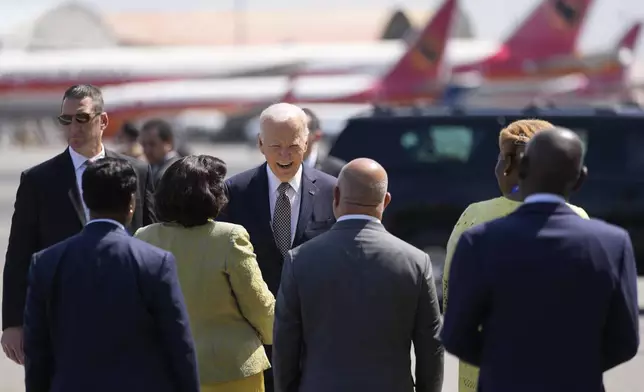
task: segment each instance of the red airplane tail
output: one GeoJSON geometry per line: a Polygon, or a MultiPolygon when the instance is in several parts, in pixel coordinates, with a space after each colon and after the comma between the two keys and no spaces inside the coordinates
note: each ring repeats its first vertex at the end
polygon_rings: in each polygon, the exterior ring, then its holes
{"type": "Polygon", "coordinates": [[[543,0],[509,37],[503,45],[514,56],[526,57],[534,60],[561,55],[568,55],[574,53],[576,49],[576,44],[584,21],[594,0],[543,0]]]}
{"type": "Polygon", "coordinates": [[[636,46],[640,36],[642,26],[642,22],[636,22],[624,35],[619,42],[617,46],[617,50],[623,49],[627,49],[633,51],[636,46]]]}
{"type": "Polygon", "coordinates": [[[398,61],[384,76],[380,84],[388,90],[393,88],[397,90],[409,88],[410,84],[418,85],[424,81],[436,79],[439,75],[443,65],[444,54],[447,43],[457,11],[457,0],[445,0],[443,4],[431,19],[415,41],[398,61]]]}
{"type": "Polygon", "coordinates": [[[589,83],[584,92],[586,95],[592,93],[596,95],[603,94],[619,93],[629,89],[629,79],[631,66],[634,60],[634,50],[636,46],[641,32],[642,22],[635,22],[627,31],[618,42],[614,50],[616,51],[617,61],[610,64],[598,72],[593,72],[587,73],[589,83]]]}

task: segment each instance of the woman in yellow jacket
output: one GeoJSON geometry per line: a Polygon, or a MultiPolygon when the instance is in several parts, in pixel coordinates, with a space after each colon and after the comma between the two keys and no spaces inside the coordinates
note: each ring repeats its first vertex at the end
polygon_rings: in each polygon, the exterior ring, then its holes
{"type": "Polygon", "coordinates": [[[247,231],[241,226],[214,220],[226,203],[223,180],[226,174],[226,167],[223,161],[209,156],[187,156],[170,166],[162,178],[155,196],[157,215],[161,222],[139,229],[134,235],[142,240],[171,252],[176,258],[179,279],[185,299],[196,349],[202,392],[264,392],[263,371],[271,367],[262,344],[272,344],[272,333],[275,300],[262,278],[247,231]]]}
{"type": "MultiPolygon", "coordinates": [[[[451,234],[447,244],[443,284],[443,307],[445,312],[448,305],[448,285],[449,269],[452,257],[461,234],[472,226],[508,215],[521,205],[521,200],[518,191],[518,164],[519,158],[529,140],[530,140],[536,132],[554,127],[550,122],[534,119],[517,120],[510,124],[500,132],[499,141],[499,154],[495,170],[499,187],[503,196],[469,205],[459,218],[451,234]]],[[[479,372],[478,368],[461,361],[459,361],[459,392],[476,392],[479,372]]],[[[571,205],[569,206],[583,218],[588,218],[586,212],[581,208],[571,205]]]]}

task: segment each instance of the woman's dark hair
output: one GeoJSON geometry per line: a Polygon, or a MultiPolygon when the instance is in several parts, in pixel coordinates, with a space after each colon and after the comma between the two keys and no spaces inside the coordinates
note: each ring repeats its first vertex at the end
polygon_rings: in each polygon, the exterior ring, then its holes
{"type": "Polygon", "coordinates": [[[216,218],[228,201],[225,192],[224,180],[227,170],[225,162],[220,159],[206,155],[192,155],[180,159],[171,165],[165,172],[155,193],[155,202],[157,217],[162,222],[176,222],[185,227],[192,227],[205,224],[210,219],[216,218]]]}
{"type": "Polygon", "coordinates": [[[137,177],[134,169],[127,160],[107,157],[88,163],[88,164],[82,176],[82,197],[87,207],[90,211],[104,214],[120,214],[128,212],[132,199],[132,195],[137,191],[137,177]]]}

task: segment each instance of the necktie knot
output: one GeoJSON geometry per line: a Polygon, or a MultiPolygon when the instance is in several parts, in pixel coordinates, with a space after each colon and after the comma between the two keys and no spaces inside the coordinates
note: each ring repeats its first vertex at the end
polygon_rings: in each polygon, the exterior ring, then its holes
{"type": "Polygon", "coordinates": [[[280,184],[278,188],[278,193],[281,195],[287,194],[286,193],[291,186],[290,185],[288,182],[284,182],[280,184]]]}

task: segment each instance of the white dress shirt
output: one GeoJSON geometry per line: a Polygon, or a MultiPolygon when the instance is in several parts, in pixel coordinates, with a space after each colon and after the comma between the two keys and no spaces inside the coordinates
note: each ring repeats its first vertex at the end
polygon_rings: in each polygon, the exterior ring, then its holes
{"type": "Polygon", "coordinates": [[[562,196],[554,194],[546,193],[535,193],[525,198],[524,203],[554,203],[567,204],[566,200],[562,196]]]}
{"type": "Polygon", "coordinates": [[[377,218],[369,215],[359,214],[349,214],[341,216],[337,220],[337,222],[339,222],[347,220],[366,220],[377,223],[381,223],[381,221],[377,218]]]}
{"type": "Polygon", "coordinates": [[[89,161],[92,162],[105,157],[105,151],[104,146],[101,145],[101,149],[100,153],[93,157],[88,159],[88,158],[80,154],[74,150],[69,146],[69,151],[73,164],[75,171],[76,180],[81,202],[85,213],[86,220],[89,220],[89,211],[84,202],[82,195],[82,176],[85,170],[85,162],[89,161]]]}
{"type": "Polygon", "coordinates": [[[111,219],[100,218],[102,219],[94,219],[90,221],[86,224],[86,226],[92,223],[97,223],[101,222],[110,223],[125,231],[126,230],[124,226],[121,223],[111,219]]]}
{"type": "MultiPolygon", "coordinates": [[[[291,187],[285,192],[288,198],[291,206],[291,243],[293,242],[299,217],[299,213],[301,201],[302,165],[293,178],[289,182],[291,187]]],[[[271,228],[273,219],[277,197],[279,196],[278,187],[282,183],[272,171],[267,164],[268,183],[269,189],[269,200],[271,220],[271,228]]]]}

